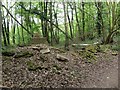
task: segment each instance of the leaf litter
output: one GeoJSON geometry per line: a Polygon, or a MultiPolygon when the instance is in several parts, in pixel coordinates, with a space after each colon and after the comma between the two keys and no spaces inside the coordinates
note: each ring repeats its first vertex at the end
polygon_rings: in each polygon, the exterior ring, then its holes
{"type": "MultiPolygon", "coordinates": [[[[3,63],[2,61],[3,69],[2,67],[3,74],[2,72],[3,78],[3,83],[2,81],[3,86],[10,87],[14,87],[27,88],[31,87],[38,88],[44,87],[53,88],[64,88],[62,87],[69,88],[80,88],[85,87],[83,88],[98,87],[109,87],[107,88],[113,87],[117,87],[117,81],[113,80],[115,83],[116,84],[112,86],[111,83],[113,83],[112,80],[108,81],[106,80],[111,78],[110,75],[108,75],[106,74],[110,72],[115,73],[114,77],[117,73],[116,74],[117,68],[117,58],[118,56],[115,52],[114,56],[112,52],[104,53],[100,53],[99,51],[96,55],[96,59],[97,59],[94,63],[86,62],[86,60],[84,60],[80,54],[72,51],[65,51],[61,49],[48,46],[44,44],[37,44],[39,45],[34,45],[22,47],[18,47],[15,51],[16,51],[14,56],[12,56],[8,54],[10,56],[7,56],[3,55],[2,59],[3,63]],[[113,72],[112,70],[111,72],[111,68],[114,68],[113,72]],[[18,57],[16,58],[15,59],[15,54],[18,57]]],[[[116,80],[118,79],[116,78],[115,78],[116,80]]]]}

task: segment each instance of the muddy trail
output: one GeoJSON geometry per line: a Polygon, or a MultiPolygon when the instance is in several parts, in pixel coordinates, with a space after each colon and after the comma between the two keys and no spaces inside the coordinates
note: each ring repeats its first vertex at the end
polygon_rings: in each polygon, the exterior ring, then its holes
{"type": "Polygon", "coordinates": [[[46,87],[51,88],[97,88],[117,88],[118,86],[118,54],[117,52],[113,53],[113,51],[109,50],[107,52],[103,53],[99,52],[95,53],[95,60],[91,62],[89,62],[83,59],[83,58],[79,53],[71,51],[65,51],[61,49],[48,46],[43,44],[38,44],[40,45],[34,45],[23,47],[18,47],[10,53],[3,53],[2,60],[2,74],[3,78],[2,82],[2,86],[7,87],[12,87],[27,88],[31,87],[36,88],[46,87]]]}

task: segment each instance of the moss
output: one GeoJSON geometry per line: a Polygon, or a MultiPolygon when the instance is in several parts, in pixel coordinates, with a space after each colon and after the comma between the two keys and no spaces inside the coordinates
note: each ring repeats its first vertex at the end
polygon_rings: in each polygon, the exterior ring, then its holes
{"type": "Polygon", "coordinates": [[[20,52],[15,55],[14,58],[26,57],[30,57],[33,56],[33,53],[31,53],[27,51],[28,52],[20,52]]]}
{"type": "Polygon", "coordinates": [[[15,50],[2,50],[2,55],[5,56],[11,56],[15,55],[15,50]]]}
{"type": "Polygon", "coordinates": [[[35,64],[31,61],[27,61],[27,64],[28,70],[32,71],[36,70],[35,64]]]}
{"type": "Polygon", "coordinates": [[[86,62],[92,63],[93,62],[96,60],[96,57],[93,52],[86,50],[81,51],[79,53],[81,57],[82,55],[82,57],[85,61],[86,62]]]}
{"type": "Polygon", "coordinates": [[[96,45],[91,45],[85,48],[86,52],[87,51],[93,52],[91,53],[96,53],[97,52],[96,47],[97,49],[96,45]]]}
{"type": "Polygon", "coordinates": [[[119,51],[120,51],[120,45],[113,45],[112,48],[112,50],[119,51]]]}
{"type": "Polygon", "coordinates": [[[112,46],[110,45],[100,45],[100,48],[101,52],[105,53],[109,50],[110,50],[112,46]]]}
{"type": "Polygon", "coordinates": [[[27,67],[29,71],[33,71],[45,69],[47,70],[47,69],[38,65],[37,65],[32,61],[27,61],[27,67]]]}
{"type": "Polygon", "coordinates": [[[15,52],[11,51],[3,51],[2,54],[4,56],[11,56],[15,55],[15,52]]]}

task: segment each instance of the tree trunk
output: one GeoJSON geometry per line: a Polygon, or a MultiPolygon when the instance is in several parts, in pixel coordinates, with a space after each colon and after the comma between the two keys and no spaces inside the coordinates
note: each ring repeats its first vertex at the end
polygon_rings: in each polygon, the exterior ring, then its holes
{"type": "Polygon", "coordinates": [[[96,27],[98,31],[98,36],[100,37],[101,36],[102,26],[102,14],[101,10],[102,6],[101,8],[101,2],[97,2],[95,3],[97,10],[97,18],[96,27]]]}
{"type": "Polygon", "coordinates": [[[64,1],[63,2],[64,15],[64,21],[65,25],[64,23],[65,27],[65,33],[66,31],[65,41],[65,50],[69,50],[69,46],[68,48],[69,44],[69,40],[67,36],[68,36],[68,32],[67,19],[67,11],[66,6],[64,1]]]}
{"type": "Polygon", "coordinates": [[[10,21],[8,16],[7,20],[7,24],[6,35],[8,45],[10,45],[10,41],[9,30],[9,21],[10,21]]]}
{"type": "Polygon", "coordinates": [[[53,32],[54,34],[53,30],[52,19],[53,16],[52,11],[52,2],[50,2],[50,11],[49,9],[50,13],[50,26],[51,38],[51,43],[50,41],[51,45],[53,45],[53,32]]]}
{"type": "Polygon", "coordinates": [[[13,35],[12,33],[13,37],[13,44],[15,44],[15,30],[16,26],[14,21],[13,30],[13,35]]]}
{"type": "Polygon", "coordinates": [[[82,12],[83,10],[82,15],[82,22],[83,26],[82,24],[83,28],[83,36],[82,37],[84,42],[85,38],[85,14],[84,10],[85,6],[84,2],[82,2],[82,12]]]}
{"type": "Polygon", "coordinates": [[[6,33],[7,29],[6,31],[6,23],[4,18],[2,26],[2,32],[4,41],[4,45],[7,46],[6,33]]]}
{"type": "Polygon", "coordinates": [[[71,9],[71,22],[72,34],[72,38],[74,38],[75,31],[74,28],[74,7],[73,3],[69,4],[71,3],[68,3],[71,9]]]}
{"type": "MultiPolygon", "coordinates": [[[[59,44],[59,37],[60,39],[59,34],[59,29],[58,28],[54,28],[56,29],[55,32],[55,39],[57,44],[59,44]]],[[[57,27],[59,27],[58,24],[57,11],[58,10],[55,10],[54,4],[53,6],[54,13],[55,23],[57,27]]],[[[57,7],[58,9],[58,5],[57,3],[57,7]]]]}
{"type": "MultiPolygon", "coordinates": [[[[0,55],[1,57],[1,53],[2,43],[2,38],[1,40],[2,37],[1,32],[3,28],[2,25],[2,14],[1,10],[2,2],[0,0],[0,23],[1,21],[0,26],[0,55]]],[[[0,59],[1,59],[2,58],[0,58],[0,59]]],[[[1,78],[0,77],[0,79],[1,79],[1,78]]]]}
{"type": "Polygon", "coordinates": [[[2,32],[4,44],[4,46],[7,46],[7,43],[5,33],[5,26],[4,28],[2,23],[2,32]]]}
{"type": "MultiPolygon", "coordinates": [[[[21,30],[22,38],[23,45],[25,43],[24,36],[23,27],[21,30]]],[[[23,19],[22,14],[23,14],[22,10],[22,6],[21,8],[21,23],[23,26],[23,19]]],[[[23,5],[23,2],[20,3],[23,5]]]]}
{"type": "Polygon", "coordinates": [[[67,16],[69,24],[70,32],[71,38],[73,38],[73,34],[72,29],[71,22],[69,14],[69,10],[68,9],[69,9],[67,4],[67,15],[67,16]]]}
{"type": "Polygon", "coordinates": [[[17,28],[18,40],[18,45],[21,44],[20,39],[20,33],[18,24],[17,23],[17,28]]]}
{"type": "MultiPolygon", "coordinates": [[[[77,13],[77,10],[76,3],[74,3],[75,13],[76,19],[76,23],[78,24],[76,24],[79,34],[79,39],[81,35],[81,34],[79,21],[77,13]]],[[[83,40],[82,37],[81,40],[83,40]]]]}
{"type": "Polygon", "coordinates": [[[96,4],[95,4],[97,8],[97,20],[96,27],[98,31],[98,36],[101,37],[101,31],[102,33],[102,42],[104,45],[105,41],[105,32],[103,23],[102,12],[102,2],[96,2],[96,4]]]}
{"type": "MultiPolygon", "coordinates": [[[[44,26],[43,27],[45,32],[45,36],[47,39],[48,43],[50,43],[49,37],[48,24],[47,20],[45,18],[44,20],[44,26]]],[[[44,2],[44,15],[47,19],[47,10],[48,2],[44,2]]]]}

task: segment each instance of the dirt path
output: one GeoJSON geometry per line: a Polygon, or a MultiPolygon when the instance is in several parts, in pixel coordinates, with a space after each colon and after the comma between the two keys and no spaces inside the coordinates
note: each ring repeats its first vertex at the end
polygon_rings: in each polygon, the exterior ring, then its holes
{"type": "Polygon", "coordinates": [[[92,69],[91,71],[89,70],[90,71],[85,73],[87,73],[87,77],[83,84],[83,87],[86,88],[118,88],[118,60],[117,56],[111,56],[107,62],[106,63],[104,59],[104,62],[102,59],[101,62],[97,63],[96,65],[91,67],[90,69],[92,69]]]}

